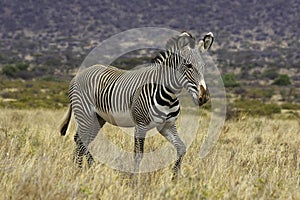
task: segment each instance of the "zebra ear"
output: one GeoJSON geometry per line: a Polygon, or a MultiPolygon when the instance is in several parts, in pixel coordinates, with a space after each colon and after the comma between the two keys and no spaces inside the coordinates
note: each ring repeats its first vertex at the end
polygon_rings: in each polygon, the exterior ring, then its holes
{"type": "Polygon", "coordinates": [[[190,33],[186,32],[182,32],[181,34],[177,36],[172,38],[168,41],[166,45],[166,49],[170,49],[174,50],[179,49],[183,49],[187,47],[190,48],[194,48],[195,46],[195,40],[190,33]]]}
{"type": "Polygon", "coordinates": [[[203,39],[199,41],[198,46],[200,52],[202,52],[206,51],[212,46],[214,39],[214,37],[212,33],[210,32],[206,34],[203,39]]]}
{"type": "Polygon", "coordinates": [[[169,50],[175,51],[181,49],[181,50],[187,48],[195,48],[195,39],[190,33],[186,32],[182,32],[181,34],[170,39],[168,41],[166,45],[166,49],[171,49],[169,50]]]}
{"type": "Polygon", "coordinates": [[[182,49],[186,47],[193,48],[195,47],[195,40],[193,36],[189,33],[185,31],[183,32],[179,35],[178,42],[178,46],[181,50],[182,49]]]}

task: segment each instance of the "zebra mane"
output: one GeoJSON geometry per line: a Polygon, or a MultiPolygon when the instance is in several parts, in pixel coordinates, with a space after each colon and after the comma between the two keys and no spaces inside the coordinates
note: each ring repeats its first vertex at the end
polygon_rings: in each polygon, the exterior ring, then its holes
{"type": "Polygon", "coordinates": [[[161,51],[152,59],[152,63],[161,63],[167,59],[168,58],[169,58],[172,53],[173,52],[168,51],[170,50],[164,50],[166,51],[161,51]]]}
{"type": "Polygon", "coordinates": [[[166,46],[166,50],[159,52],[159,54],[155,57],[153,58],[152,62],[155,63],[161,63],[181,50],[185,46],[189,45],[192,48],[196,47],[195,46],[195,39],[190,33],[186,32],[182,32],[180,35],[173,37],[167,41],[166,46]]]}

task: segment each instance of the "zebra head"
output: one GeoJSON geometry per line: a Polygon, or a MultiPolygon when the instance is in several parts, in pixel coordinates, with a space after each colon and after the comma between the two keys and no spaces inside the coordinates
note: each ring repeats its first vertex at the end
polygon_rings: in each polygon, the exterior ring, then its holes
{"type": "Polygon", "coordinates": [[[178,81],[179,79],[183,86],[191,95],[195,104],[201,106],[209,100],[209,91],[204,79],[204,68],[205,64],[201,54],[207,51],[211,46],[213,42],[214,38],[213,34],[210,32],[205,35],[198,43],[197,46],[195,39],[190,33],[184,32],[175,39],[167,44],[172,51],[176,52],[179,57],[183,58],[178,66],[179,76],[178,81]]]}

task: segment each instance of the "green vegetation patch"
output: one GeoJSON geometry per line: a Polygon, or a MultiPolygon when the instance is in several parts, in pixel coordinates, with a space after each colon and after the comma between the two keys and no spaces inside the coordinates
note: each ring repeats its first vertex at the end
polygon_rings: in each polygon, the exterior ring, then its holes
{"type": "Polygon", "coordinates": [[[37,80],[30,80],[26,81],[20,80],[9,80],[5,79],[0,81],[0,108],[17,108],[21,109],[36,108],[45,108],[56,109],[64,107],[68,104],[68,96],[67,96],[69,81],[59,81],[37,80]]]}
{"type": "Polygon", "coordinates": [[[281,107],[278,105],[274,103],[263,103],[262,101],[256,100],[242,99],[240,99],[235,101],[233,106],[238,109],[242,112],[246,113],[253,116],[268,116],[274,114],[281,113],[281,107]]]}
{"type": "Polygon", "coordinates": [[[275,80],[274,79],[273,85],[284,86],[291,85],[291,82],[289,76],[286,74],[279,74],[275,80]]]}
{"type": "Polygon", "coordinates": [[[274,92],[275,91],[271,88],[267,89],[263,88],[248,88],[246,91],[245,96],[250,97],[248,98],[259,99],[267,100],[269,99],[273,96],[274,92]]]}
{"type": "Polygon", "coordinates": [[[231,73],[228,73],[226,74],[222,77],[224,84],[225,87],[236,87],[241,85],[237,82],[235,75],[231,73]]]}
{"type": "Polygon", "coordinates": [[[2,69],[0,71],[0,75],[3,75],[9,78],[14,78],[21,77],[23,78],[28,72],[29,64],[27,63],[18,63],[14,65],[4,65],[2,69]]]}
{"type": "Polygon", "coordinates": [[[283,103],[281,106],[282,109],[291,110],[300,110],[300,105],[299,104],[291,103],[283,103]]]}

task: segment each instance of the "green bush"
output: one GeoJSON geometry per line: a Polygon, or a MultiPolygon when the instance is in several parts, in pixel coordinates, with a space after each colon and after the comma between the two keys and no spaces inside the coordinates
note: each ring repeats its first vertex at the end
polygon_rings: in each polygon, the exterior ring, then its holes
{"type": "Polygon", "coordinates": [[[29,67],[29,64],[27,63],[18,63],[15,65],[16,69],[18,69],[20,71],[27,71],[29,67]]]}
{"type": "Polygon", "coordinates": [[[291,82],[289,76],[285,74],[279,74],[272,84],[275,85],[282,86],[286,86],[291,84],[291,82]]]}
{"type": "Polygon", "coordinates": [[[15,66],[11,65],[7,65],[3,66],[3,67],[1,71],[1,74],[6,76],[10,78],[12,78],[16,77],[17,69],[16,70],[15,66]]]}
{"type": "Polygon", "coordinates": [[[222,77],[223,81],[225,87],[236,87],[240,85],[237,81],[235,75],[231,73],[228,73],[226,74],[222,77]]]}
{"type": "Polygon", "coordinates": [[[21,76],[22,78],[25,77],[26,77],[26,73],[28,72],[29,64],[27,63],[18,63],[14,65],[7,65],[3,66],[3,67],[0,74],[5,76],[9,78],[16,78],[21,76]]]}

